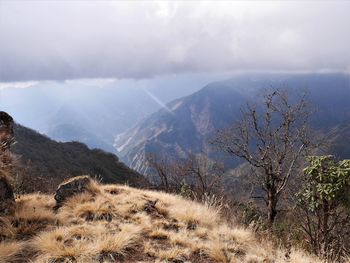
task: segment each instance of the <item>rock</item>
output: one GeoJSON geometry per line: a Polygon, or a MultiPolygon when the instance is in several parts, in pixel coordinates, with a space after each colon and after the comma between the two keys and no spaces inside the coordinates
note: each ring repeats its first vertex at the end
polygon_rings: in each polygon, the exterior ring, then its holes
{"type": "Polygon", "coordinates": [[[7,113],[3,111],[0,111],[0,131],[5,130],[9,133],[12,133],[13,135],[13,126],[14,122],[12,117],[7,113]]]}
{"type": "Polygon", "coordinates": [[[15,201],[13,192],[12,188],[5,177],[2,177],[0,174],[0,216],[8,215],[12,213],[14,213],[13,212],[15,208],[15,201]]]}
{"type": "Polygon", "coordinates": [[[12,174],[12,160],[10,152],[10,146],[14,143],[14,139],[13,126],[14,125],[13,118],[8,114],[6,112],[0,111],[0,168],[3,173],[8,173],[9,176],[13,175],[12,174]]]}
{"type": "Polygon", "coordinates": [[[89,186],[91,182],[91,180],[89,176],[78,176],[70,179],[60,184],[57,189],[54,197],[56,201],[56,204],[55,209],[57,209],[62,206],[63,203],[69,198],[74,195],[85,192],[85,191],[89,191],[89,186]]]}
{"type": "Polygon", "coordinates": [[[12,117],[8,114],[6,112],[0,111],[0,150],[3,151],[7,150],[11,147],[10,146],[14,141],[14,137],[13,128],[14,122],[12,117]]]}
{"type": "Polygon", "coordinates": [[[0,216],[9,214],[13,212],[15,208],[15,200],[13,190],[8,180],[12,177],[12,159],[11,154],[9,151],[11,145],[14,141],[13,126],[13,118],[8,114],[6,112],[0,111],[0,216]]]}

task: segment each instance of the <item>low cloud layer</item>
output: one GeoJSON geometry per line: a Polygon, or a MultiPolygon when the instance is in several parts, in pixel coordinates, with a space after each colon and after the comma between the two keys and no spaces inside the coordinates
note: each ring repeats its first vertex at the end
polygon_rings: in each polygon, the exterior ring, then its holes
{"type": "Polygon", "coordinates": [[[0,82],[56,79],[57,80],[84,78],[131,78],[138,79],[170,74],[205,72],[246,71],[350,71],[350,1],[311,1],[259,2],[255,1],[239,2],[189,2],[163,2],[65,1],[0,1],[0,82]]]}

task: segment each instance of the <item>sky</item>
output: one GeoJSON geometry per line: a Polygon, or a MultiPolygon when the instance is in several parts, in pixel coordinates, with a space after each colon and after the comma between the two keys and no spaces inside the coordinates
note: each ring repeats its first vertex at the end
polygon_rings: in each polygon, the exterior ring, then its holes
{"type": "Polygon", "coordinates": [[[171,74],[213,74],[227,72],[274,71],[293,72],[350,72],[350,1],[255,1],[189,2],[85,1],[18,1],[0,0],[0,87],[26,87],[39,81],[50,80],[61,81],[79,79],[131,79],[136,80],[159,77],[171,74]]]}

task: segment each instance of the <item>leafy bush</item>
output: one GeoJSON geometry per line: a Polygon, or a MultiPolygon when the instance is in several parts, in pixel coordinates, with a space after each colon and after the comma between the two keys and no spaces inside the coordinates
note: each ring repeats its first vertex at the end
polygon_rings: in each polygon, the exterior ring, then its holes
{"type": "Polygon", "coordinates": [[[350,222],[350,160],[337,161],[334,156],[313,156],[308,158],[310,165],[304,169],[305,179],[305,185],[298,195],[299,207],[300,211],[304,214],[305,219],[302,223],[302,228],[307,236],[310,247],[316,254],[328,261],[340,262],[350,248],[350,222]]]}

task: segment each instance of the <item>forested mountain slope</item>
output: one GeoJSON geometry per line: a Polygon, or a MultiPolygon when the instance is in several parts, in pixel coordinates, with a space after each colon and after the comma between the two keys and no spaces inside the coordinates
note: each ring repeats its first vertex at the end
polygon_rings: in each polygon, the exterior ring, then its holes
{"type": "Polygon", "coordinates": [[[110,153],[97,149],[92,150],[82,143],[76,142],[60,143],[23,126],[16,124],[14,130],[16,143],[12,149],[17,158],[18,172],[22,177],[18,179],[23,181],[23,186],[26,191],[53,191],[61,181],[66,178],[79,175],[86,174],[100,178],[102,181],[112,183],[127,183],[134,186],[145,186],[148,184],[145,178],[119,161],[118,157],[110,153]]]}

